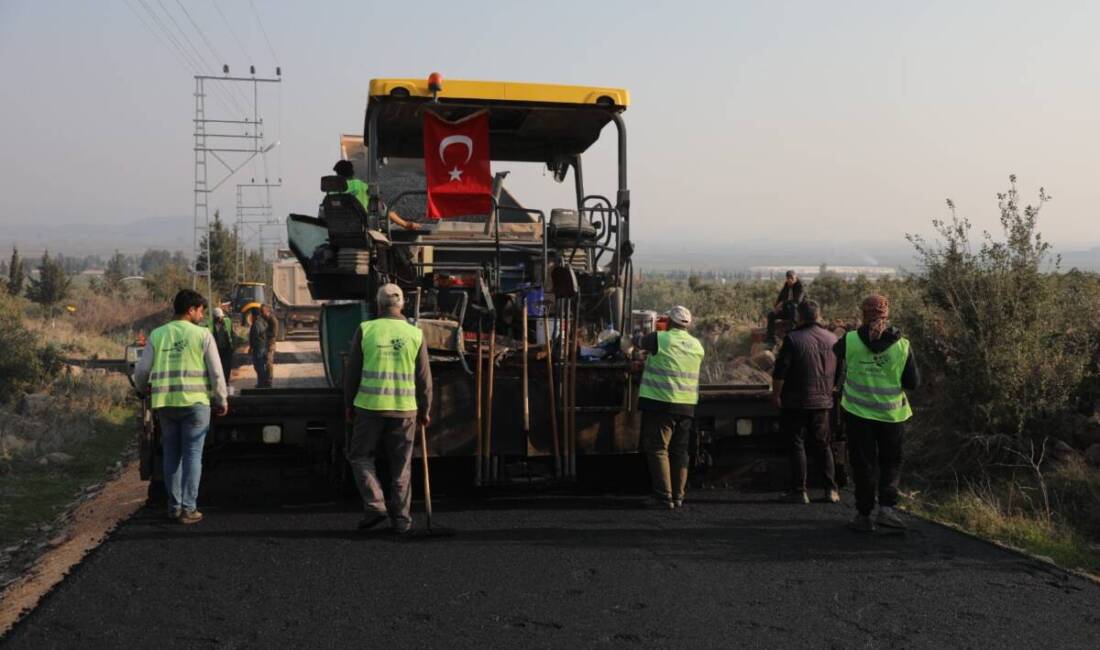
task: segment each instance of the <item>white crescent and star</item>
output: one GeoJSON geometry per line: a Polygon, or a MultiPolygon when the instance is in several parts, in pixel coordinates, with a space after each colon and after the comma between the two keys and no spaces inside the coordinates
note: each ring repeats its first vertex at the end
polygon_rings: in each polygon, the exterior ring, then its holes
{"type": "MultiPolygon", "coordinates": [[[[441,140],[439,146],[439,155],[441,162],[446,163],[444,153],[447,147],[453,144],[458,144],[465,145],[467,149],[467,155],[463,165],[469,162],[472,158],[473,146],[473,140],[469,136],[461,135],[450,135],[441,140]]],[[[448,172],[451,181],[456,182],[461,181],[463,171],[456,166],[448,172]]]]}

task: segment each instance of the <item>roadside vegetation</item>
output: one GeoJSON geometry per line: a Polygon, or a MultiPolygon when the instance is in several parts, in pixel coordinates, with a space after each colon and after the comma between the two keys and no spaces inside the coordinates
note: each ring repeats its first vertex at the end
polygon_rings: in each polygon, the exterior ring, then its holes
{"type": "Polygon", "coordinates": [[[19,552],[17,542],[48,532],[55,518],[85,486],[103,481],[120,463],[134,439],[138,413],[128,380],[121,374],[85,369],[65,363],[67,359],[122,358],[126,344],[165,318],[164,303],[151,300],[142,286],[125,287],[120,278],[113,285],[93,283],[67,275],[58,259],[45,254],[38,262],[36,280],[0,286],[0,575],[11,556],[19,552]]]}
{"type": "MultiPolygon", "coordinates": [[[[925,383],[912,398],[916,412],[907,432],[905,488],[910,509],[987,537],[1049,557],[1066,566],[1100,572],[1100,377],[1100,276],[1062,267],[1039,232],[1039,215],[1050,198],[1042,189],[1032,205],[1024,205],[1011,176],[1008,189],[997,197],[1001,232],[977,234],[948,200],[945,218],[933,220],[935,238],[910,237],[917,264],[914,274],[898,278],[845,280],[829,273],[805,283],[808,297],[822,303],[824,317],[835,326],[857,327],[861,298],[873,292],[890,297],[892,319],[912,341],[925,383]]],[[[662,310],[679,303],[692,309],[713,364],[726,364],[731,356],[751,353],[750,329],[761,327],[780,287],[780,281],[707,282],[644,278],[635,292],[635,307],[662,310]]]]}

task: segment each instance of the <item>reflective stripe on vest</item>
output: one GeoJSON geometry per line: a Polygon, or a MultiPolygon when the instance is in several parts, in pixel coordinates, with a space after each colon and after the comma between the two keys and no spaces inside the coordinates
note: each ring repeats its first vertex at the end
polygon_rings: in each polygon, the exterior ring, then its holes
{"type": "Polygon", "coordinates": [[[377,411],[409,412],[417,410],[415,377],[417,360],[422,340],[422,331],[401,319],[387,318],[379,318],[361,323],[363,367],[359,389],[354,404],[358,408],[377,411]]]}
{"type": "Polygon", "coordinates": [[[153,352],[153,363],[149,378],[152,408],[183,407],[209,403],[210,382],[204,360],[204,345],[207,329],[183,320],[177,320],[153,330],[149,337],[153,352]]]}
{"type": "Polygon", "coordinates": [[[668,403],[693,405],[698,403],[699,370],[704,356],[704,351],[700,342],[683,329],[673,329],[668,331],[657,332],[658,352],[647,359],[639,390],[640,397],[668,403]]]}
{"type": "Polygon", "coordinates": [[[901,376],[908,358],[910,343],[903,337],[881,353],[874,353],[859,337],[857,331],[847,333],[845,340],[845,363],[846,369],[841,404],[844,410],[856,416],[866,419],[893,423],[902,422],[912,417],[912,411],[901,383],[901,376]]]}

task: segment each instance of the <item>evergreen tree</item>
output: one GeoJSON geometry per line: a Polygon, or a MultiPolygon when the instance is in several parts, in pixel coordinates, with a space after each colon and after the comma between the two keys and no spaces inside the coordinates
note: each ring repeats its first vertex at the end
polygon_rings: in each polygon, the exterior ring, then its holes
{"type": "Polygon", "coordinates": [[[13,250],[9,267],[8,293],[12,295],[19,295],[23,289],[25,278],[25,270],[23,262],[18,253],[17,248],[13,246],[13,250]]]}
{"type": "Polygon", "coordinates": [[[107,263],[103,278],[108,290],[115,290],[121,287],[122,281],[126,276],[127,267],[128,265],[125,256],[116,250],[114,254],[107,263]]]}
{"type": "Polygon", "coordinates": [[[38,268],[39,274],[38,279],[32,279],[27,295],[35,302],[48,306],[53,306],[65,299],[71,287],[71,279],[65,270],[65,260],[60,254],[55,258],[50,257],[48,251],[44,251],[38,268]]]}
{"type": "Polygon", "coordinates": [[[200,244],[200,253],[195,265],[200,274],[210,269],[212,286],[215,296],[226,296],[230,295],[235,284],[234,265],[237,246],[237,236],[224,225],[220,218],[220,213],[216,211],[209,230],[203,237],[200,244]],[[207,243],[209,239],[209,253],[213,262],[207,262],[207,243]]]}

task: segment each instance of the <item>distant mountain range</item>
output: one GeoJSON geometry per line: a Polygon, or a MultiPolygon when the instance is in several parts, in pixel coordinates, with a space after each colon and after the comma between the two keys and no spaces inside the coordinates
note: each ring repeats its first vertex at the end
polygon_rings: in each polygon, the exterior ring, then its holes
{"type": "MultiPolygon", "coordinates": [[[[634,257],[635,268],[656,271],[686,271],[736,273],[763,266],[816,267],[824,263],[829,266],[892,266],[902,273],[918,271],[918,266],[913,248],[906,244],[899,245],[894,243],[812,244],[802,242],[752,241],[731,244],[720,247],[712,243],[700,244],[678,244],[670,242],[637,242],[634,257]]],[[[1086,271],[1100,272],[1100,246],[1083,250],[1055,250],[1061,257],[1061,270],[1076,268],[1086,271]]]]}
{"type": "MultiPolygon", "coordinates": [[[[906,243],[856,243],[840,244],[751,240],[718,244],[711,242],[684,243],[642,240],[635,243],[635,268],[656,271],[743,272],[754,266],[817,266],[823,263],[832,266],[891,266],[903,272],[917,270],[913,248],[906,243]]],[[[139,254],[150,248],[179,250],[189,254],[192,248],[191,216],[147,218],[124,224],[67,223],[63,224],[33,223],[0,226],[0,255],[5,256],[13,244],[17,244],[25,257],[40,255],[43,249],[68,255],[109,255],[116,250],[128,254],[139,254]]],[[[1074,268],[1100,273],[1100,246],[1083,250],[1060,250],[1063,270],[1074,268]]]]}
{"type": "Polygon", "coordinates": [[[68,255],[110,255],[116,250],[128,254],[139,254],[150,248],[184,251],[189,254],[193,245],[191,216],[148,218],[124,224],[67,223],[63,224],[53,224],[39,222],[0,226],[0,252],[9,251],[13,244],[19,246],[22,256],[40,255],[44,249],[68,255]]]}

